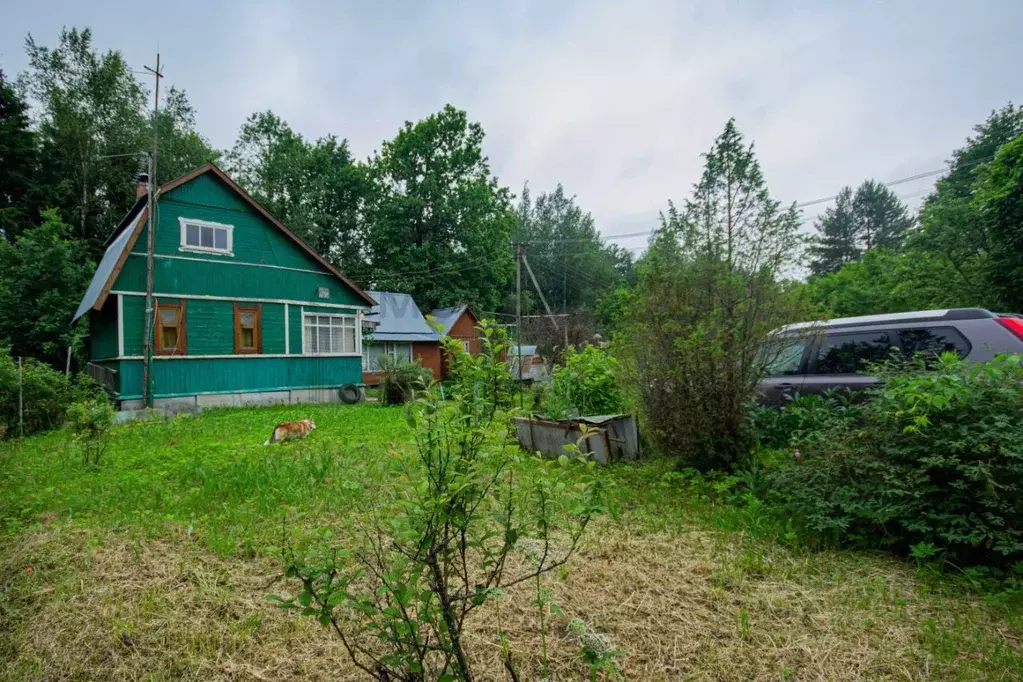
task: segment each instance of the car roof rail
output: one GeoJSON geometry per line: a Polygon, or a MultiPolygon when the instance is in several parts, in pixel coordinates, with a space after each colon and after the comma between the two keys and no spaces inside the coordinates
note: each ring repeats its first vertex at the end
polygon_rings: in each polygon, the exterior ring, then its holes
{"type": "Polygon", "coordinates": [[[819,329],[831,329],[862,326],[871,326],[900,323],[915,322],[945,322],[952,321],[996,318],[999,315],[983,308],[955,308],[943,309],[838,318],[827,320],[804,322],[788,325],[778,330],[779,333],[819,329]]]}

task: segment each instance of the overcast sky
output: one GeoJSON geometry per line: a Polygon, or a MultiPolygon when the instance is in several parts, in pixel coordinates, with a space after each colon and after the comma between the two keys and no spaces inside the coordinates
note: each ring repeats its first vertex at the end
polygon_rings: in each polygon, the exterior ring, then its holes
{"type": "MultiPolygon", "coordinates": [[[[333,133],[349,139],[356,156],[367,157],[406,120],[417,120],[449,103],[465,109],[487,132],[485,150],[499,179],[518,193],[526,180],[535,193],[562,183],[594,217],[605,236],[651,229],[667,200],[684,198],[701,170],[701,157],[731,115],[755,146],[773,195],[784,202],[812,200],[869,177],[887,181],[938,168],[991,109],[1021,98],[1019,31],[1023,23],[1022,0],[847,2],[683,2],[676,0],[489,2],[220,2],[116,2],[109,0],[0,0],[0,68],[13,75],[26,67],[23,40],[29,32],[42,44],[53,45],[62,26],[92,27],[97,49],[120,49],[135,69],[151,63],[159,45],[168,82],[186,90],[198,113],[199,130],[217,147],[229,147],[247,114],[271,108],[307,138],[333,133]]],[[[894,188],[914,206],[934,179],[930,178],[894,188]]],[[[642,246],[644,237],[616,240],[626,246],[642,246]]],[[[824,207],[807,208],[807,218],[824,207]]]]}

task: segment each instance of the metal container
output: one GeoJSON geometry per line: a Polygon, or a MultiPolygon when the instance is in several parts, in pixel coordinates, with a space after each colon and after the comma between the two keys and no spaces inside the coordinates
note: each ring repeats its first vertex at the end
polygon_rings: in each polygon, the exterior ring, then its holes
{"type": "Polygon", "coordinates": [[[547,420],[532,418],[515,418],[516,432],[521,447],[554,458],[566,453],[565,445],[578,444],[580,451],[589,454],[600,464],[623,460],[635,460],[639,455],[640,450],[637,424],[634,415],[600,415],[576,417],[560,420],[547,420]],[[583,440],[582,424],[596,430],[583,440]]]}

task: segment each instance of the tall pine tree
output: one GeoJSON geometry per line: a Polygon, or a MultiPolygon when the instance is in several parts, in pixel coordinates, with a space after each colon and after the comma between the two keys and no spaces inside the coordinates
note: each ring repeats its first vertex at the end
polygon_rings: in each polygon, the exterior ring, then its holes
{"type": "Polygon", "coordinates": [[[896,251],[901,250],[907,234],[914,222],[906,207],[892,191],[882,184],[868,179],[857,190],[853,202],[853,210],[857,224],[858,238],[864,250],[875,248],[884,248],[896,251]]]}
{"type": "Polygon", "coordinates": [[[838,193],[835,206],[827,208],[814,224],[818,233],[808,251],[810,258],[811,274],[820,275],[836,272],[845,263],[858,260],[861,254],[861,249],[858,244],[858,224],[853,205],[853,193],[851,188],[847,186],[838,193]]]}

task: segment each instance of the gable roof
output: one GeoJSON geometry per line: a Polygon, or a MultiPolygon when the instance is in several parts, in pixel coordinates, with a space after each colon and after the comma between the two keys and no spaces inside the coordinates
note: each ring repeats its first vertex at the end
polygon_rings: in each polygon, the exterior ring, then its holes
{"type": "Polygon", "coordinates": [[[369,295],[378,302],[364,318],[366,322],[377,325],[369,337],[375,341],[439,341],[440,335],[430,327],[419,309],[410,295],[404,293],[369,291],[369,295]]]}
{"type": "Polygon", "coordinates": [[[442,327],[441,332],[442,335],[448,335],[454,325],[464,312],[468,310],[468,304],[463,304],[458,306],[446,308],[441,308],[431,311],[430,316],[434,317],[442,327]]]}
{"type": "Polygon", "coordinates": [[[100,309],[127,256],[132,249],[139,233],[138,226],[144,224],[149,209],[138,210],[135,205],[123,221],[128,227],[117,233],[108,246],[71,322],[76,321],[92,308],[100,309]],[[135,211],[134,218],[130,216],[135,211]]]}
{"type": "MultiPolygon", "coordinates": [[[[123,265],[128,253],[132,250],[145,222],[146,203],[141,196],[131,208],[111,238],[106,252],[75,315],[75,321],[91,308],[97,310],[101,309],[112,286],[123,265]],[[117,246],[116,253],[111,252],[117,246]],[[132,213],[137,214],[132,220],[132,213]]],[[[213,174],[244,200],[253,209],[281,231],[321,265],[340,280],[368,305],[372,306],[377,303],[365,292],[284,225],[247,193],[222,170],[213,163],[208,163],[161,186],[157,191],[157,197],[207,173],[213,174]]]]}

